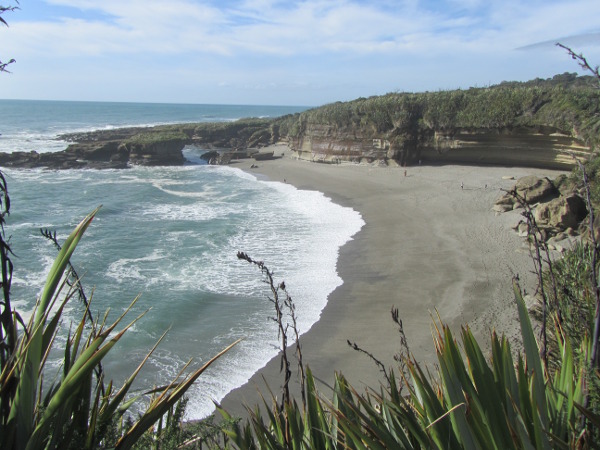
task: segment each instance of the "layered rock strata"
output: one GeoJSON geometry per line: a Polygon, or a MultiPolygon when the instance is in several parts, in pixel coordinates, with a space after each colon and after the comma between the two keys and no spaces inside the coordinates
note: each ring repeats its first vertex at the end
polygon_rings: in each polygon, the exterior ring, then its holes
{"type": "Polygon", "coordinates": [[[566,134],[555,128],[549,127],[502,129],[457,129],[450,131],[432,131],[415,135],[410,133],[398,134],[391,138],[386,135],[374,135],[366,136],[356,132],[340,131],[326,125],[310,126],[298,137],[290,141],[292,148],[299,159],[321,162],[334,162],[343,161],[372,163],[377,160],[388,162],[393,161],[401,165],[432,164],[447,164],[508,165],[560,169],[571,169],[575,164],[574,156],[586,159],[590,156],[591,150],[582,140],[566,134]]]}

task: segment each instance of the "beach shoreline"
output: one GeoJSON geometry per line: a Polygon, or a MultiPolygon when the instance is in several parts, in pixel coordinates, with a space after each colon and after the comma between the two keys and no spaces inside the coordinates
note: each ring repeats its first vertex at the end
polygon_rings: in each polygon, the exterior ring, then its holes
{"type": "MultiPolygon", "coordinates": [[[[271,149],[278,158],[266,161],[240,160],[231,165],[263,179],[289,183],[299,189],[318,190],[337,203],[357,210],[366,222],[362,229],[340,249],[337,270],[344,283],[331,293],[319,320],[301,336],[304,363],[310,367],[319,383],[318,389],[327,396],[336,371],[342,373],[356,389],[377,388],[383,380],[380,370],[368,357],[355,351],[348,344],[349,340],[372,353],[389,368],[395,367],[394,356],[399,348],[399,335],[390,315],[391,307],[398,308],[410,349],[417,360],[432,367],[435,357],[431,331],[432,317],[437,315],[455,331],[467,324],[483,342],[488,340],[489,332],[494,329],[518,341],[519,329],[512,291],[512,277],[518,274],[524,288],[535,289],[531,258],[523,240],[510,228],[521,218],[518,210],[497,215],[491,209],[496,199],[520,177],[532,174],[554,178],[562,171],[512,167],[440,166],[388,167],[349,164],[331,165],[294,160],[286,145],[275,145],[271,149]]],[[[269,394],[265,384],[277,395],[283,380],[277,356],[254,375],[248,383],[228,394],[220,404],[234,416],[245,416],[244,405],[255,406],[261,402],[259,392],[269,394]]],[[[292,391],[298,393],[294,364],[292,391]]],[[[294,286],[287,286],[292,296],[294,286]]]]}

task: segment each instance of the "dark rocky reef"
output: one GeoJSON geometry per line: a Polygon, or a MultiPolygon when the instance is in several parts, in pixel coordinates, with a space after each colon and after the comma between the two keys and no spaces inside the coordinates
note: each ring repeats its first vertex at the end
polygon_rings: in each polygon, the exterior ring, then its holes
{"type": "MultiPolygon", "coordinates": [[[[264,119],[245,119],[231,123],[209,123],[160,126],[144,128],[137,127],[69,134],[57,137],[70,143],[64,151],[51,153],[17,152],[10,154],[0,153],[0,166],[6,167],[64,169],[82,168],[103,169],[126,168],[132,165],[157,166],[183,165],[185,161],[182,151],[186,145],[197,145],[207,149],[231,149],[237,156],[248,153],[240,150],[252,147],[262,147],[275,142],[279,137],[276,124],[264,119]]],[[[219,158],[219,161],[229,161],[229,158],[219,158]]]]}
{"type": "Polygon", "coordinates": [[[108,146],[102,148],[92,147],[87,147],[83,144],[74,149],[68,149],[64,151],[51,153],[24,152],[0,153],[0,167],[29,168],[38,168],[40,167],[57,170],[64,169],[81,169],[85,168],[96,169],[104,169],[113,168],[118,169],[128,167],[128,158],[119,154],[116,144],[112,150],[107,149],[108,146]],[[99,154],[107,154],[105,158],[99,157],[99,154]]]}
{"type": "Polygon", "coordinates": [[[182,150],[186,144],[187,138],[184,134],[167,131],[160,131],[150,128],[125,128],[60,136],[59,139],[73,142],[63,151],[51,153],[24,152],[18,152],[10,154],[0,154],[0,165],[8,167],[21,167],[26,168],[43,167],[51,169],[66,169],[81,168],[104,169],[112,168],[116,169],[127,168],[130,164],[149,165],[181,165],[184,161],[182,150]]]}

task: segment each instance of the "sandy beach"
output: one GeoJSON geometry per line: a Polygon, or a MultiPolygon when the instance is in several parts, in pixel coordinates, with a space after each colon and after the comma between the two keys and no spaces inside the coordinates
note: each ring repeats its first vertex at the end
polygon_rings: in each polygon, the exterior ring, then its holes
{"type": "MultiPolygon", "coordinates": [[[[460,166],[420,166],[404,168],[347,164],[329,165],[294,160],[286,146],[275,146],[275,154],[283,157],[267,161],[239,161],[231,165],[267,179],[289,183],[298,188],[321,191],[338,203],[360,212],[366,224],[340,251],[337,268],[344,284],[331,293],[319,321],[300,338],[305,360],[321,383],[318,388],[326,395],[336,371],[343,373],[359,391],[367,386],[377,387],[382,377],[374,363],[348,346],[347,339],[371,352],[390,368],[395,365],[393,357],[398,350],[399,335],[389,313],[393,306],[398,308],[411,351],[418,360],[431,366],[435,358],[432,340],[432,317],[437,311],[442,319],[456,330],[465,323],[487,342],[491,328],[516,338],[519,332],[511,286],[513,276],[518,273],[523,287],[530,291],[536,288],[532,262],[523,240],[510,228],[521,218],[518,211],[497,215],[491,208],[503,189],[509,189],[519,177],[532,174],[554,177],[562,172],[527,168],[460,166]]],[[[266,392],[265,379],[273,392],[278,393],[282,382],[276,357],[244,386],[232,392],[221,403],[233,415],[244,415],[242,404],[254,405],[259,402],[258,390],[266,392]]],[[[287,286],[292,296],[294,286],[287,286]]]]}

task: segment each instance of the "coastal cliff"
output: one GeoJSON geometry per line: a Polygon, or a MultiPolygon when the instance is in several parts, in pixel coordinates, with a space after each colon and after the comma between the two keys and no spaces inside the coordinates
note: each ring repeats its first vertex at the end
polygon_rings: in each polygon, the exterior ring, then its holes
{"type": "Polygon", "coordinates": [[[590,147],[586,145],[583,139],[566,134],[563,130],[553,127],[520,127],[491,130],[484,129],[466,130],[456,130],[450,133],[444,132],[436,132],[433,138],[432,145],[423,147],[420,153],[422,159],[428,161],[436,161],[477,164],[500,164],[522,166],[530,166],[557,169],[567,169],[573,167],[575,157],[586,159],[590,156],[590,147]]]}
{"type": "Polygon", "coordinates": [[[595,79],[574,74],[562,74],[546,80],[539,79],[524,83],[504,83],[495,86],[462,90],[419,93],[395,93],[327,105],[300,113],[272,119],[244,119],[228,123],[179,124],[144,128],[131,128],[74,134],[58,137],[71,143],[66,150],[52,154],[18,153],[0,155],[0,166],[66,168],[90,167],[95,168],[123,168],[132,165],[183,165],[185,160],[181,152],[187,144],[227,155],[218,161],[224,162],[251,155],[251,150],[282,141],[288,143],[296,158],[327,163],[347,162],[387,165],[446,164],[487,164],[562,169],[572,169],[576,157],[588,159],[597,145],[600,127],[600,93],[595,79]]]}
{"type": "Polygon", "coordinates": [[[600,120],[600,94],[595,80],[589,77],[578,77],[574,74],[563,74],[547,80],[535,80],[525,83],[506,83],[486,88],[413,94],[396,93],[328,105],[282,120],[281,129],[286,130],[289,143],[298,158],[322,162],[334,162],[345,161],[403,165],[456,163],[465,164],[490,164],[513,165],[569,170],[574,164],[573,156],[588,159],[597,143],[600,120]]]}
{"type": "Polygon", "coordinates": [[[591,153],[591,148],[580,138],[567,135],[560,129],[549,127],[526,127],[495,129],[486,128],[476,129],[457,129],[446,131],[433,131],[427,134],[428,139],[408,134],[399,139],[391,140],[384,134],[377,137],[373,135],[362,136],[355,133],[338,133],[323,126],[309,129],[296,139],[291,140],[291,146],[299,159],[321,162],[330,162],[347,161],[372,163],[378,160],[386,164],[414,165],[419,163],[436,164],[448,163],[463,164],[474,164],[511,165],[558,169],[571,169],[574,164],[573,156],[587,159],[591,153]]]}

